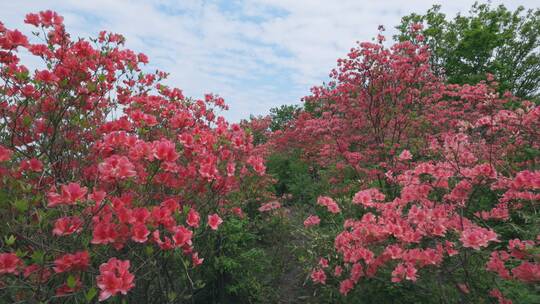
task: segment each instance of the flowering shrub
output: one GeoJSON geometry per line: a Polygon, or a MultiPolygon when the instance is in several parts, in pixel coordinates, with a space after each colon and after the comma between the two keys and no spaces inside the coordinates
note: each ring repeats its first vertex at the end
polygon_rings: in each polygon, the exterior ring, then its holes
{"type": "Polygon", "coordinates": [[[359,47],[352,49],[347,58],[338,60],[338,68],[331,73],[334,80],[329,86],[313,88],[313,95],[305,98],[307,110],[299,115],[291,128],[274,134],[273,143],[278,150],[288,150],[291,146],[304,150],[306,158],[326,168],[353,168],[357,173],[357,190],[352,197],[340,190],[342,180],[337,174],[331,196],[320,196],[316,203],[319,216],[310,215],[303,224],[310,231],[321,230],[320,242],[315,245],[326,262],[321,263],[318,255],[312,258],[319,262],[311,270],[311,280],[317,285],[335,285],[345,297],[359,285],[359,300],[376,301],[382,292],[381,285],[400,284],[413,288],[416,301],[476,301],[490,296],[501,303],[508,303],[503,286],[508,279],[517,288],[531,288],[540,281],[539,262],[540,227],[536,213],[540,199],[540,173],[538,166],[540,146],[540,107],[531,102],[518,100],[510,95],[498,96],[493,78],[473,86],[448,85],[431,73],[428,48],[416,44],[424,38],[418,34],[415,41],[398,43],[389,48],[383,47],[384,36],[378,36],[379,43],[361,43],[359,47]],[[379,293],[369,299],[365,286],[379,286],[379,293]],[[333,247],[324,242],[324,235],[334,233],[333,247]],[[440,298],[430,297],[434,289],[440,298]]]}
{"type": "Polygon", "coordinates": [[[208,93],[203,101],[186,98],[179,89],[167,87],[161,83],[167,75],[163,72],[147,73],[140,70],[149,58],[122,47],[124,38],[120,35],[102,31],[96,39],[72,39],[65,29],[62,17],[50,10],[26,16],[25,22],[36,27],[34,42],[19,31],[8,29],[0,22],[0,178],[2,249],[0,255],[0,289],[8,302],[30,300],[43,301],[55,298],[82,298],[91,301],[99,293],[99,301],[125,294],[141,301],[171,301],[182,296],[191,296],[201,284],[192,280],[190,274],[213,250],[215,245],[202,242],[201,253],[196,241],[217,232],[224,221],[242,214],[241,207],[250,194],[239,194],[239,190],[265,184],[263,159],[254,151],[252,136],[237,124],[230,124],[215,111],[227,108],[222,98],[208,93]],[[33,72],[23,64],[19,54],[41,61],[33,72]]]}
{"type": "Polygon", "coordinates": [[[0,222],[2,234],[0,256],[0,289],[8,302],[101,301],[119,299],[135,302],[230,301],[228,295],[258,294],[245,301],[258,302],[272,300],[272,290],[255,274],[276,272],[275,256],[284,252],[284,237],[301,246],[310,257],[309,279],[322,290],[320,302],[353,301],[384,302],[386,294],[405,302],[479,302],[487,298],[502,303],[540,301],[533,291],[540,280],[540,223],[537,211],[540,198],[540,106],[497,91],[497,84],[491,76],[476,85],[450,85],[431,70],[430,53],[416,24],[411,29],[412,40],[385,47],[381,34],[374,43],[361,43],[330,73],[333,80],[328,86],[315,87],[305,100],[305,109],[284,108],[275,127],[271,117],[253,118],[240,124],[230,124],[216,112],[227,109],[222,98],[208,93],[202,101],[184,97],[180,89],[164,86],[165,72],[145,73],[148,57],[123,48],[123,36],[102,31],[96,39],[72,39],[65,29],[62,17],[50,10],[26,16],[25,22],[37,28],[33,39],[0,23],[0,222]],[[312,202],[311,211],[299,224],[299,236],[285,234],[279,221],[293,219],[298,211],[288,209],[293,201],[312,202]],[[266,176],[266,165],[273,168],[279,183],[266,176]],[[36,62],[32,72],[21,61],[22,57],[36,62]],[[306,245],[305,235],[314,237],[313,246],[306,245]],[[267,188],[273,184],[276,194],[268,195],[267,188]]]}

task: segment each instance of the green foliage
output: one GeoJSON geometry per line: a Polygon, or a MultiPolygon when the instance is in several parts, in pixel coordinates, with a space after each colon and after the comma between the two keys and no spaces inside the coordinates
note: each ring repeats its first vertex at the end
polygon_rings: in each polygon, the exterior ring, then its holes
{"type": "Polygon", "coordinates": [[[223,223],[218,231],[208,237],[200,246],[215,244],[213,255],[205,257],[205,263],[200,266],[200,278],[204,280],[205,286],[195,294],[195,303],[271,303],[275,296],[275,292],[272,288],[272,283],[280,273],[281,269],[275,266],[280,264],[279,258],[274,249],[276,239],[269,234],[281,234],[283,227],[280,221],[276,219],[268,223],[262,218],[254,219],[231,217],[223,223]],[[274,229],[265,229],[273,226],[274,229]],[[267,237],[273,241],[268,242],[267,237]]]}
{"type": "Polygon", "coordinates": [[[290,154],[281,154],[277,153],[270,155],[267,159],[267,172],[278,179],[274,186],[276,195],[279,197],[285,194],[291,194],[294,202],[303,204],[307,204],[315,202],[317,198],[328,186],[326,181],[322,180],[316,169],[311,165],[304,161],[300,157],[300,150],[290,154]]]}
{"type": "Polygon", "coordinates": [[[282,105],[279,107],[275,107],[270,109],[270,116],[272,120],[269,128],[273,131],[282,130],[291,122],[296,118],[300,111],[301,107],[298,105],[282,105]]]}
{"type": "Polygon", "coordinates": [[[475,3],[467,16],[459,14],[452,20],[440,11],[441,6],[435,5],[423,15],[414,13],[402,18],[401,24],[396,27],[400,32],[395,38],[401,41],[415,39],[408,33],[412,23],[423,23],[425,27],[422,32],[432,51],[432,62],[435,72],[446,77],[450,83],[465,84],[474,84],[486,78],[486,73],[491,73],[500,84],[500,92],[511,91],[514,95],[524,98],[538,98],[540,82],[540,9],[526,11],[522,6],[513,11],[509,10],[503,5],[494,8],[488,4],[481,4],[475,3]]]}

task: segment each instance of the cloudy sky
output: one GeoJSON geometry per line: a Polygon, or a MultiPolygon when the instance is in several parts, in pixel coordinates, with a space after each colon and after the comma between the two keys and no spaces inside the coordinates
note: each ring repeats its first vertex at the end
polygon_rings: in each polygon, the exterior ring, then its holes
{"type": "MultiPolygon", "coordinates": [[[[52,0],[0,0],[0,20],[9,28],[19,28],[29,35],[31,27],[22,23],[25,13],[49,9],[55,10],[65,17],[66,26],[73,36],[89,37],[94,36],[102,29],[123,34],[127,39],[127,47],[139,52],[145,52],[150,58],[150,68],[163,70],[172,73],[167,84],[183,89],[186,95],[198,98],[209,92],[216,93],[224,97],[231,109],[225,116],[235,121],[253,114],[266,114],[270,108],[283,104],[299,103],[300,98],[308,94],[311,86],[320,84],[328,79],[328,73],[335,65],[337,57],[342,57],[358,41],[370,40],[377,32],[378,25],[385,25],[389,37],[393,32],[393,27],[399,23],[401,17],[412,12],[424,12],[435,3],[442,4],[442,10],[450,16],[460,12],[466,13],[474,1],[464,0],[441,1],[397,0],[339,0],[333,1],[317,0],[87,0],[56,1],[52,0]]],[[[513,9],[520,5],[530,8],[539,7],[538,0],[493,0],[493,4],[503,3],[513,9]]]]}

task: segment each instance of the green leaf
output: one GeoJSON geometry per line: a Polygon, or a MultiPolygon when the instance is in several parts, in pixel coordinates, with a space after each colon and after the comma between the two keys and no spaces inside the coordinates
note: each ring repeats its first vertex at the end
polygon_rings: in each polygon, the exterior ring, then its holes
{"type": "Polygon", "coordinates": [[[169,302],[170,300],[171,302],[175,300],[177,298],[177,294],[174,292],[169,292],[168,295],[169,302]]]}
{"type": "Polygon", "coordinates": [[[147,255],[150,256],[154,253],[154,248],[151,246],[146,246],[145,250],[147,255]]]}
{"type": "Polygon", "coordinates": [[[204,287],[207,284],[204,281],[200,280],[196,280],[194,283],[195,288],[199,289],[204,287]]]}
{"type": "Polygon", "coordinates": [[[10,235],[9,238],[6,236],[4,237],[5,241],[5,243],[9,246],[13,245],[15,243],[16,239],[17,238],[13,235],[10,235]]]}
{"type": "Polygon", "coordinates": [[[72,289],[76,287],[76,280],[74,276],[73,275],[69,275],[67,279],[67,286],[72,289]]]}
{"type": "Polygon", "coordinates": [[[530,147],[525,147],[524,149],[525,153],[528,157],[528,159],[533,159],[538,156],[540,155],[540,150],[530,147]]]}
{"type": "Polygon", "coordinates": [[[32,191],[32,185],[28,183],[23,183],[22,185],[21,183],[22,190],[27,193],[33,192],[32,191]]]}
{"type": "Polygon", "coordinates": [[[32,121],[32,117],[28,116],[26,116],[23,118],[23,122],[24,126],[29,127],[31,125],[32,121]]]}
{"type": "Polygon", "coordinates": [[[96,288],[92,287],[92,289],[91,287],[85,295],[85,298],[87,302],[91,302],[93,298],[97,295],[97,291],[96,288]]]}
{"type": "Polygon", "coordinates": [[[43,251],[39,250],[35,251],[34,251],[31,257],[33,262],[37,264],[43,264],[44,260],[45,253],[43,251]]]}
{"type": "Polygon", "coordinates": [[[13,205],[19,212],[23,212],[27,211],[29,206],[28,207],[28,202],[24,200],[16,200],[13,204],[13,205]]]}

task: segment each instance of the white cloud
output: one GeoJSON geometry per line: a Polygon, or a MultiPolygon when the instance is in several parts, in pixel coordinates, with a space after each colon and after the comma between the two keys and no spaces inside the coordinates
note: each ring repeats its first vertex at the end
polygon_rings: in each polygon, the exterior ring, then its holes
{"type": "MultiPolygon", "coordinates": [[[[322,83],[338,57],[343,57],[356,41],[370,40],[376,33],[378,24],[385,25],[390,35],[402,16],[412,12],[423,12],[433,5],[432,1],[406,0],[359,1],[355,0],[328,1],[318,0],[230,0],[214,1],[192,0],[113,0],[78,1],[28,0],[24,1],[4,1],[0,3],[0,19],[9,27],[31,30],[22,23],[25,13],[48,9],[55,10],[65,17],[66,27],[75,36],[95,36],[101,29],[120,33],[127,37],[127,47],[150,55],[151,68],[157,68],[171,73],[169,84],[182,88],[187,95],[199,97],[208,92],[218,93],[225,98],[231,109],[225,116],[236,121],[251,114],[265,114],[270,107],[298,102],[301,96],[308,94],[311,86],[322,83]]],[[[450,15],[468,10],[474,0],[440,1],[444,12],[450,15]]],[[[495,5],[502,2],[512,9],[520,5],[535,7],[537,0],[493,1],[495,5]]]]}

